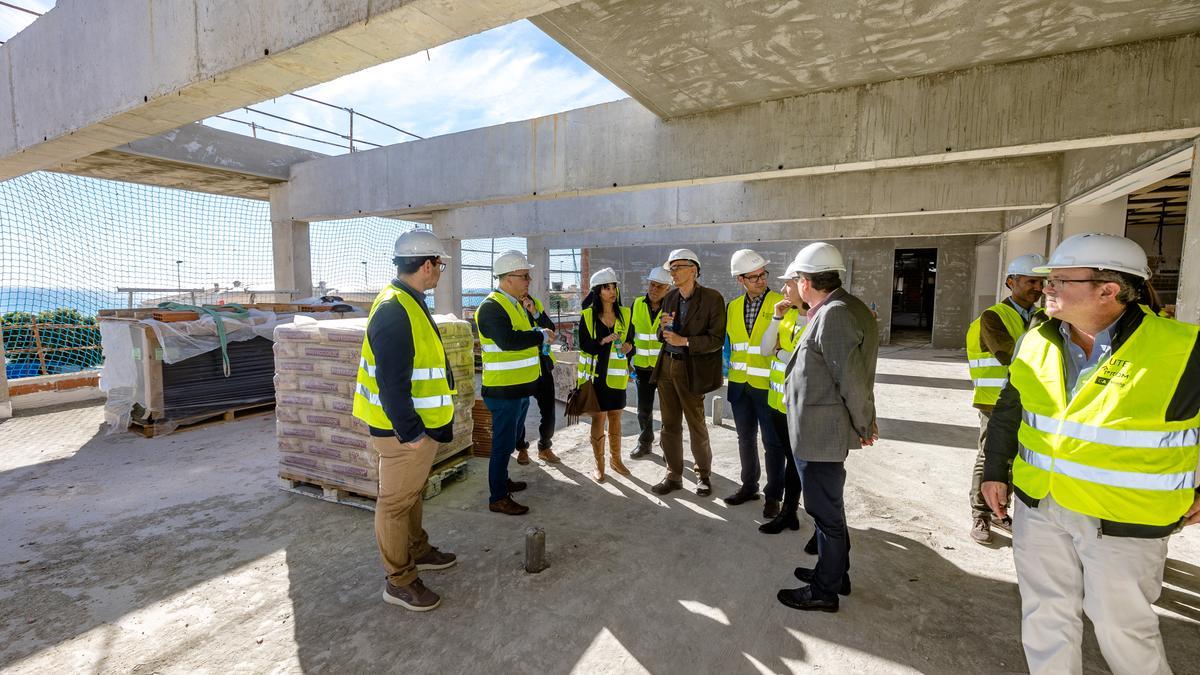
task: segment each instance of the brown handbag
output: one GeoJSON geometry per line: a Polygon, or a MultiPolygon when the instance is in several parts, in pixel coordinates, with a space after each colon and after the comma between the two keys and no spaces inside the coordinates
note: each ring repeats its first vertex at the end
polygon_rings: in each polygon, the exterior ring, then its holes
{"type": "Polygon", "coordinates": [[[592,380],[588,380],[579,385],[568,394],[565,406],[565,416],[568,425],[578,423],[582,415],[600,412],[600,406],[592,380]]]}

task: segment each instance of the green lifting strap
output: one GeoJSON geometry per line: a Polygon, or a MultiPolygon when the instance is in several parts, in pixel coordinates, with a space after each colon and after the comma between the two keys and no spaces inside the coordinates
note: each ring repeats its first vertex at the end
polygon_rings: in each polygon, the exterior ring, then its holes
{"type": "Polygon", "coordinates": [[[228,378],[231,372],[227,346],[227,339],[222,316],[239,319],[245,319],[249,317],[249,311],[239,304],[217,305],[207,305],[197,306],[171,302],[159,303],[158,308],[174,311],[194,311],[200,314],[207,314],[213,318],[220,344],[224,377],[228,378]],[[222,308],[219,312],[217,308],[222,308]]]}

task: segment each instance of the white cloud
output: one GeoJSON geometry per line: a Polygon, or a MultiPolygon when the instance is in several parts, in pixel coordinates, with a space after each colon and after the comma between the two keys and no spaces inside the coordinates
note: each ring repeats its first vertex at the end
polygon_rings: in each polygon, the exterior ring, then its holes
{"type": "MultiPolygon", "coordinates": [[[[0,41],[7,41],[29,25],[39,17],[7,7],[0,6],[0,41]]],[[[43,14],[53,8],[56,0],[14,0],[12,4],[43,14]]]]}
{"type": "MultiPolygon", "coordinates": [[[[624,93],[524,20],[439,47],[346,76],[298,93],[360,111],[425,137],[537,117],[622,98],[624,93]]],[[[253,107],[347,134],[348,114],[289,96],[253,107]]],[[[355,125],[355,137],[386,144],[407,140],[407,136],[360,118],[355,125]]],[[[235,112],[230,116],[309,136],[335,140],[312,130],[298,129],[281,121],[235,112]]],[[[261,137],[328,153],[339,152],[334,148],[261,134],[261,137]]],[[[244,126],[213,123],[240,133],[249,133],[244,126]]]]}

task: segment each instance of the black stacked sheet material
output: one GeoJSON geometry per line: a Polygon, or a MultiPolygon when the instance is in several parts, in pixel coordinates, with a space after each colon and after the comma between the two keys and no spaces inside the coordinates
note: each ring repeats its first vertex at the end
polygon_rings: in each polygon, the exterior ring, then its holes
{"type": "Polygon", "coordinates": [[[223,373],[221,350],[213,350],[172,364],[162,363],[162,375],[164,418],[171,420],[179,420],[243,407],[272,403],[275,399],[273,342],[267,338],[257,337],[250,340],[227,343],[231,374],[226,378],[223,373]]]}

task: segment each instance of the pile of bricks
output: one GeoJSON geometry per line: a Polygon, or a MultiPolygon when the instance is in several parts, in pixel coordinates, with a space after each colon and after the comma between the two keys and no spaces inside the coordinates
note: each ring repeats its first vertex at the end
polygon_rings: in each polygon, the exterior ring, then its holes
{"type": "MultiPolygon", "coordinates": [[[[352,415],[353,401],[362,343],[366,330],[366,318],[321,321],[303,320],[276,327],[274,333],[277,433],[280,450],[280,477],[374,497],[378,495],[378,457],[371,448],[369,431],[366,425],[352,415]]],[[[472,440],[472,406],[474,402],[472,335],[469,323],[449,317],[436,317],[456,384],[454,439],[440,446],[434,463],[470,447],[472,440]]]]}

